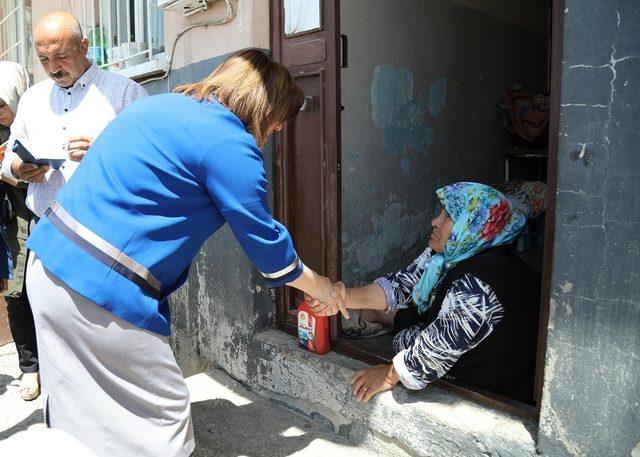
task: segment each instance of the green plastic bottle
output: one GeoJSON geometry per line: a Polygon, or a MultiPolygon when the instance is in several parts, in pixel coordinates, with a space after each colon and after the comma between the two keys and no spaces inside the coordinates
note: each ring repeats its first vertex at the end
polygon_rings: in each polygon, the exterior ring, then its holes
{"type": "Polygon", "coordinates": [[[89,42],[87,57],[95,62],[99,66],[107,63],[107,55],[106,51],[108,44],[108,40],[105,35],[103,29],[99,24],[95,28],[89,27],[87,31],[87,38],[89,42]]]}

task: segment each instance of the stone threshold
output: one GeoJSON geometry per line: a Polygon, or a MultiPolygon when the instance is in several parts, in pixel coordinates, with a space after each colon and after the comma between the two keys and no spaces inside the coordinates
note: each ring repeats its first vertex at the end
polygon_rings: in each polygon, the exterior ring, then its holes
{"type": "Polygon", "coordinates": [[[367,404],[356,403],[348,381],[357,370],[368,365],[335,352],[320,356],[311,354],[299,347],[294,337],[278,330],[266,330],[255,335],[253,342],[256,372],[240,380],[257,393],[284,407],[323,423],[331,430],[353,443],[377,452],[391,455],[458,456],[496,455],[523,456],[538,456],[534,439],[536,423],[498,411],[433,387],[418,392],[399,387],[378,395],[367,404]]]}

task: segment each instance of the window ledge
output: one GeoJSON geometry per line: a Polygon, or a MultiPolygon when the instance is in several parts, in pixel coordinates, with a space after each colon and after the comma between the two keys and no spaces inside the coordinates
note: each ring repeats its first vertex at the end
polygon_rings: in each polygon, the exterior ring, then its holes
{"type": "Polygon", "coordinates": [[[367,404],[355,403],[349,380],[356,370],[366,368],[366,364],[334,352],[321,356],[313,355],[299,348],[294,337],[278,330],[268,330],[255,335],[259,368],[257,378],[246,381],[249,386],[282,405],[311,417],[321,417],[330,422],[336,432],[353,441],[372,434],[381,438],[381,442],[396,443],[400,449],[427,456],[435,449],[458,456],[461,448],[472,454],[486,451],[509,455],[537,455],[533,436],[537,426],[533,422],[495,410],[434,387],[429,387],[421,391],[411,391],[402,387],[380,394],[367,404]]]}
{"type": "Polygon", "coordinates": [[[108,70],[135,80],[138,80],[150,76],[163,73],[168,69],[168,60],[165,53],[155,55],[152,60],[151,60],[122,69],[116,69],[108,70]]]}

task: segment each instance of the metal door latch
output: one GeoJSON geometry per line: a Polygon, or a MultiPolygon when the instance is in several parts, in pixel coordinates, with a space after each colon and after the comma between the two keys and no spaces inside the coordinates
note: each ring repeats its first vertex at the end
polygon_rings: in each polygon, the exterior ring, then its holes
{"type": "Polygon", "coordinates": [[[312,96],[304,96],[303,103],[300,109],[300,111],[305,112],[309,112],[313,110],[314,101],[314,97],[312,96]]]}

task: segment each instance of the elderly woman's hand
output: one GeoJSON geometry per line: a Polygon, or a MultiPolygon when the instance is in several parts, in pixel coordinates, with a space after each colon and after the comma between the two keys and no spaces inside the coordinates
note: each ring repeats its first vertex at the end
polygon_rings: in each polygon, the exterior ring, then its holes
{"type": "Polygon", "coordinates": [[[330,300],[324,301],[306,294],[305,293],[305,298],[312,312],[318,316],[330,316],[342,312],[343,316],[348,319],[350,318],[346,305],[346,289],[345,284],[339,281],[331,285],[330,300]]]}
{"type": "Polygon", "coordinates": [[[377,365],[363,370],[357,371],[350,381],[354,388],[354,395],[357,402],[368,402],[375,394],[392,389],[398,384],[399,378],[392,364],[390,365],[377,365]]]}

